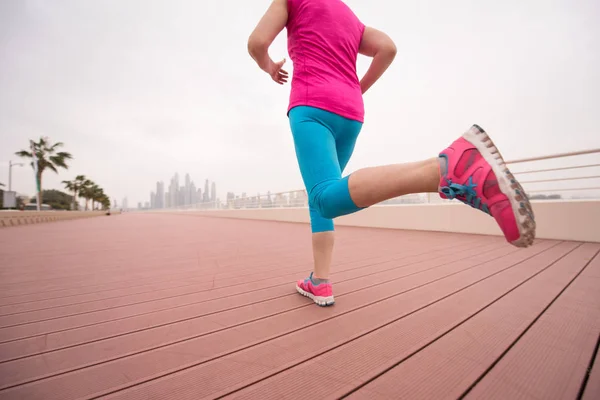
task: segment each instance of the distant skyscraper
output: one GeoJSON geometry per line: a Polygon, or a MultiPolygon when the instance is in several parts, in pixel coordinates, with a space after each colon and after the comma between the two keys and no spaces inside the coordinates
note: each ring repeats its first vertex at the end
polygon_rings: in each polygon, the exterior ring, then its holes
{"type": "Polygon", "coordinates": [[[156,203],[156,196],[154,192],[151,192],[150,197],[150,208],[153,209],[157,208],[156,203]]]}
{"type": "Polygon", "coordinates": [[[186,190],[184,186],[183,186],[179,189],[178,194],[178,206],[185,205],[186,205],[186,190]]]}
{"type": "Polygon", "coordinates": [[[203,198],[202,195],[202,190],[203,189],[199,188],[197,190],[195,203],[202,203],[203,198]]]}
{"type": "Polygon", "coordinates": [[[192,203],[191,194],[191,184],[192,184],[190,176],[187,172],[185,177],[184,196],[184,205],[188,205],[192,203]]]}
{"type": "Polygon", "coordinates": [[[176,207],[180,204],[179,201],[179,175],[176,173],[172,179],[170,185],[169,189],[170,195],[170,207],[176,207]]]}
{"type": "Polygon", "coordinates": [[[165,197],[164,186],[164,182],[160,181],[161,182],[157,182],[156,189],[156,193],[155,208],[160,209],[165,208],[165,197]]]}
{"type": "Polygon", "coordinates": [[[211,202],[213,202],[213,204],[216,200],[216,184],[213,180],[211,187],[211,202]]]}
{"type": "Polygon", "coordinates": [[[189,204],[194,204],[199,203],[196,201],[197,191],[196,187],[195,185],[193,181],[192,181],[188,190],[187,195],[189,198],[189,204]]]}
{"type": "Polygon", "coordinates": [[[122,208],[123,210],[127,210],[128,208],[128,201],[127,197],[125,197],[122,202],[122,208]]]}
{"type": "Polygon", "coordinates": [[[207,178],[205,181],[204,191],[203,202],[207,202],[210,201],[209,190],[209,182],[207,178]]]}

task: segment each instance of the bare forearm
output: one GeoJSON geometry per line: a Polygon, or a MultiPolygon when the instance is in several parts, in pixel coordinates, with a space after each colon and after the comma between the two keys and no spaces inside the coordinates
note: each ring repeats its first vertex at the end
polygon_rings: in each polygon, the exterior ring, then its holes
{"type": "Polygon", "coordinates": [[[270,57],[268,53],[268,49],[277,36],[284,28],[287,22],[288,17],[287,4],[287,0],[272,0],[271,4],[248,39],[248,50],[251,56],[262,70],[268,73],[272,72],[275,64],[270,57]]]}
{"type": "Polygon", "coordinates": [[[273,64],[273,62],[268,53],[268,49],[266,46],[249,44],[248,49],[249,53],[254,60],[261,69],[266,72],[269,72],[273,64]]]}
{"type": "Polygon", "coordinates": [[[383,51],[379,52],[374,56],[372,61],[366,73],[360,82],[361,90],[363,94],[369,90],[373,85],[384,73],[389,67],[393,61],[396,54],[395,49],[388,51],[383,51]]]}

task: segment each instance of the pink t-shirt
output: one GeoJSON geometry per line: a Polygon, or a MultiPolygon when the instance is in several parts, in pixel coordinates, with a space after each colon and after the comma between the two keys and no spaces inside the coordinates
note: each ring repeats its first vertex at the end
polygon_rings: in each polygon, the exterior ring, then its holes
{"type": "Polygon", "coordinates": [[[356,70],[356,61],[365,26],[342,0],[288,0],[288,21],[286,26],[288,34],[288,50],[294,69],[288,111],[297,106],[310,106],[323,109],[353,120],[364,122],[364,107],[361,89],[356,70]]]}

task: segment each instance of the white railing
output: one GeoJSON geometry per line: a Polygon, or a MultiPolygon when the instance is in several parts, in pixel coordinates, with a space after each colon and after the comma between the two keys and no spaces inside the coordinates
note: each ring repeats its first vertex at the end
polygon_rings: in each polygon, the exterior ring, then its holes
{"type": "Polygon", "coordinates": [[[518,176],[519,180],[531,199],[544,199],[541,197],[570,199],[577,198],[585,198],[600,199],[600,149],[590,149],[576,152],[569,152],[545,156],[520,159],[509,162],[513,174],[518,176]],[[531,163],[537,164],[537,168],[532,168],[531,163]]]}
{"type": "MultiPolygon", "coordinates": [[[[600,199],[600,149],[587,150],[528,158],[515,160],[507,162],[513,174],[516,175],[531,199],[535,201],[552,200],[570,200],[579,198],[600,199]],[[531,167],[531,163],[536,163],[536,168],[531,167]]],[[[259,194],[255,196],[238,197],[224,201],[207,202],[171,207],[167,207],[164,211],[174,210],[187,211],[237,209],[302,208],[308,207],[308,197],[305,190],[298,190],[268,194],[259,194]]],[[[449,202],[434,194],[417,194],[404,196],[386,201],[383,205],[438,203],[449,202]]]]}

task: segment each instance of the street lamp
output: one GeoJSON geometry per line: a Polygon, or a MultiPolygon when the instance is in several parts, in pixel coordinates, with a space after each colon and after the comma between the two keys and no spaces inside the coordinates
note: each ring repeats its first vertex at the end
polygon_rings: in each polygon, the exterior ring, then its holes
{"type": "Polygon", "coordinates": [[[15,166],[24,166],[24,164],[22,163],[14,163],[11,161],[9,161],[9,170],[8,191],[10,192],[12,188],[12,167],[15,166]]]}

